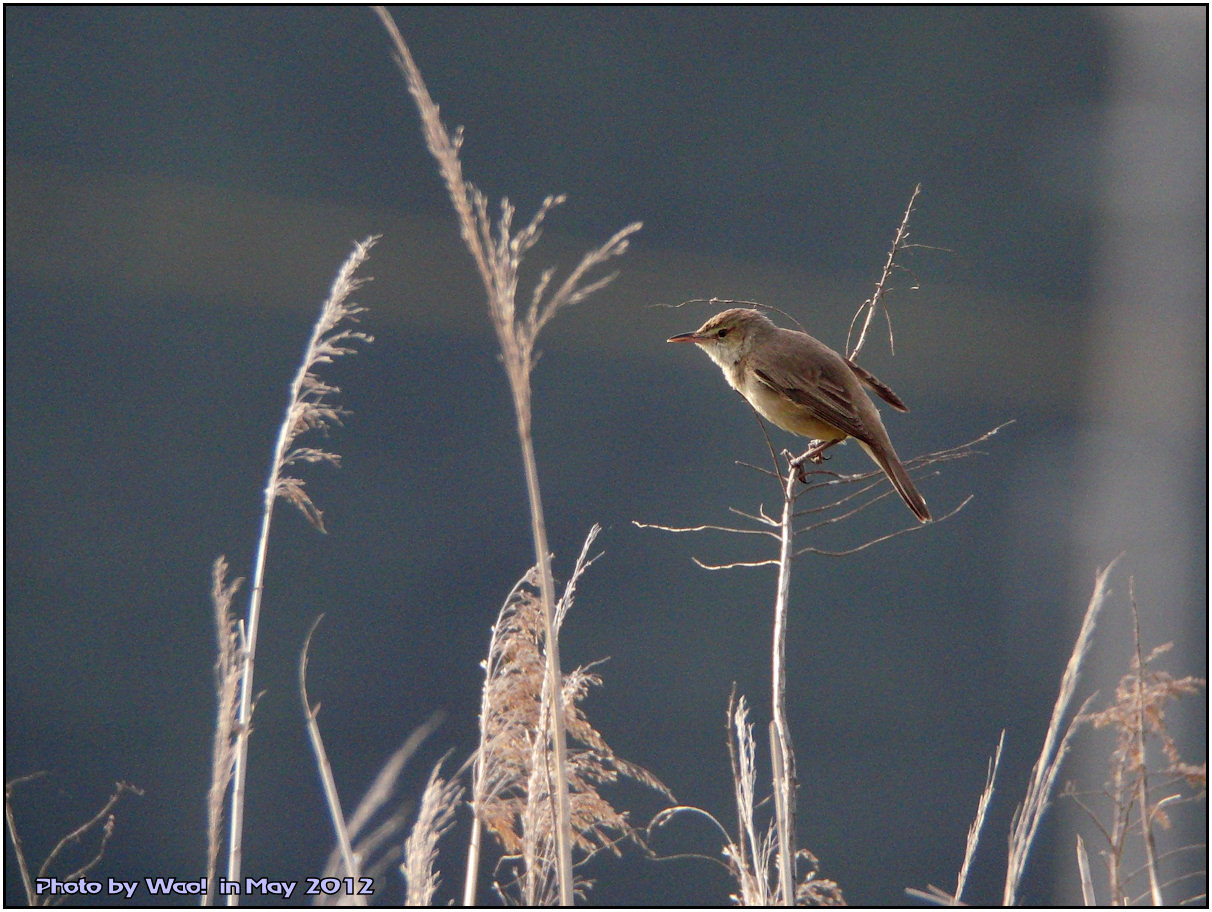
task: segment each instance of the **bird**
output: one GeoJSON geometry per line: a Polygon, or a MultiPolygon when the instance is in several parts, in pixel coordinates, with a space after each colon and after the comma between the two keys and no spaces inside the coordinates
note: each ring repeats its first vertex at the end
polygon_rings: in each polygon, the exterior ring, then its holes
{"type": "Polygon", "coordinates": [[[693,343],[703,350],[722,370],[727,382],[762,416],[783,430],[817,441],[801,458],[818,462],[824,449],[853,437],[888,478],[898,494],[920,522],[931,521],[931,513],[895,451],[877,409],[865,391],[865,386],[899,411],[909,411],[892,390],[862,368],[807,333],[779,327],[757,309],[733,308],[714,315],[696,330],[671,336],[668,343],[693,343]]]}

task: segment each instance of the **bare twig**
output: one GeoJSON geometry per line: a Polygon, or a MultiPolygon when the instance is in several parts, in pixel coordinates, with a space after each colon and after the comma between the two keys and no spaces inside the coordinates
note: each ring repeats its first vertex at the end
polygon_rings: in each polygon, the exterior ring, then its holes
{"type": "MultiPolygon", "coordinates": [[[[909,221],[917,198],[921,190],[920,183],[915,186],[908,205],[896,232],[892,246],[889,250],[881,276],[877,283],[872,296],[860,306],[851,322],[851,333],[855,323],[865,308],[867,312],[859,337],[853,348],[849,348],[849,332],[847,340],[847,360],[856,359],[865,341],[869,327],[888,290],[887,283],[895,266],[895,261],[898,254],[905,246],[908,238],[909,221]]],[[[889,319],[889,340],[894,352],[894,343],[889,319]]]]}
{"type": "Polygon", "coordinates": [[[676,533],[711,531],[721,531],[735,534],[750,535],[765,535],[777,539],[778,534],[763,530],[754,530],[711,524],[704,524],[688,527],[678,527],[652,523],[645,523],[638,521],[632,521],[637,528],[652,529],[676,533]]]}
{"type": "MultiPolygon", "coordinates": [[[[846,475],[817,469],[807,473],[808,482],[794,489],[792,496],[797,505],[805,493],[858,485],[858,491],[834,497],[832,501],[807,509],[799,509],[792,515],[797,518],[812,513],[821,517],[813,522],[796,528],[793,537],[838,524],[894,493],[881,485],[882,471],[846,475]],[[852,505],[854,500],[871,494],[868,500],[852,505]]],[[[690,526],[679,526],[633,521],[635,527],[677,533],[720,532],[737,535],[769,537],[782,542],[780,523],[761,510],[755,515],[729,506],[729,512],[753,523],[757,528],[709,523],[690,526]]],[[[905,466],[918,477],[929,466],[981,454],[977,447],[1014,422],[1008,421],[965,443],[906,460],[905,466]]],[[[929,525],[916,524],[880,535],[854,546],[840,549],[829,549],[814,545],[806,545],[794,550],[794,556],[810,553],[832,556],[846,556],[907,533],[929,528],[929,525]]],[[[703,569],[714,570],[771,566],[780,566],[780,561],[774,558],[720,562],[710,562],[694,557],[693,561],[703,569]]],[[[970,494],[956,506],[935,520],[935,524],[954,517],[972,501],[970,494]]],[[[779,474],[780,484],[785,486],[786,478],[779,474]]]]}
{"type": "Polygon", "coordinates": [[[7,829],[16,854],[19,869],[28,904],[32,906],[38,905],[38,899],[30,873],[23,846],[16,824],[12,801],[13,794],[18,786],[47,775],[46,770],[17,777],[5,782],[5,812],[7,829]]]}
{"type": "MultiPolygon", "coordinates": [[[[854,554],[893,538],[898,537],[903,534],[912,533],[928,527],[921,524],[915,524],[868,540],[859,545],[847,549],[837,550],[824,549],[813,546],[807,546],[797,551],[796,554],[810,553],[838,557],[854,554]]],[[[942,522],[955,516],[971,502],[975,495],[969,495],[959,504],[945,514],[934,518],[933,523],[942,522]]]]}
{"type": "Polygon", "coordinates": [[[47,906],[62,899],[51,895],[41,896],[35,890],[35,880],[47,877],[52,867],[70,846],[81,843],[84,837],[96,829],[100,834],[96,850],[86,861],[74,870],[58,878],[64,882],[80,881],[100,863],[114,831],[115,817],[112,811],[123,795],[128,792],[142,796],[143,790],[127,782],[115,782],[115,790],[101,808],[88,820],[65,835],[58,841],[32,878],[16,823],[12,800],[17,787],[47,775],[44,771],[12,778],[5,783],[5,813],[8,832],[16,854],[27,901],[32,906],[47,906]]]}

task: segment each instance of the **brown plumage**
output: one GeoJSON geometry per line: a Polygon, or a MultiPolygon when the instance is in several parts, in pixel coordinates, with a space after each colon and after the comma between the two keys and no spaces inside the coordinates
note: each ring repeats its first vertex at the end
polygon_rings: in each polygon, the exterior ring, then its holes
{"type": "Polygon", "coordinates": [[[869,388],[895,408],[907,412],[903,402],[883,383],[809,334],[778,327],[757,310],[738,308],[718,313],[696,331],[672,336],[668,342],[691,342],[699,346],[721,367],[727,380],[762,416],[784,430],[829,444],[853,437],[887,476],[902,499],[921,522],[930,521],[931,514],[896,453],[875,406],[863,388],[869,388]]]}

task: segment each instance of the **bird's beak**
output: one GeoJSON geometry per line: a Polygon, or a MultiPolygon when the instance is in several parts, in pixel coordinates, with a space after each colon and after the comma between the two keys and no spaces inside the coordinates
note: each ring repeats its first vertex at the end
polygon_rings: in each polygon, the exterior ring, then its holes
{"type": "Polygon", "coordinates": [[[697,332],[688,332],[673,336],[667,339],[667,342],[672,343],[683,342],[696,343],[700,341],[700,337],[697,332]]]}

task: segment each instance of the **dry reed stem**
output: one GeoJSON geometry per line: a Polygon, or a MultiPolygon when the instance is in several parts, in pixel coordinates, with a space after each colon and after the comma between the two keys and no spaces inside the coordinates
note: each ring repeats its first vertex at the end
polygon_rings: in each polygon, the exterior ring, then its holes
{"type": "MultiPolygon", "coordinates": [[[[397,869],[402,849],[400,836],[404,832],[411,810],[411,802],[397,796],[403,772],[409,760],[415,755],[421,744],[440,725],[442,715],[439,711],[411,732],[402,745],[393,752],[378,772],[346,823],[350,842],[362,876],[376,880],[385,875],[389,868],[397,869]]],[[[346,868],[342,849],[338,845],[330,852],[323,871],[323,877],[340,877],[346,868]]],[[[319,898],[319,905],[348,905],[354,901],[365,905],[365,896],[337,894],[319,898]]]]}
{"type": "Polygon", "coordinates": [[[1097,905],[1091,870],[1089,857],[1082,837],[1079,833],[1076,837],[1076,855],[1083,898],[1083,902],[1088,908],[1097,905]]]}
{"type": "MultiPolygon", "coordinates": [[[[339,467],[339,455],[316,447],[295,446],[295,441],[304,433],[339,424],[343,410],[331,400],[340,390],[320,379],[317,370],[337,358],[354,352],[351,342],[371,343],[371,335],[341,326],[348,321],[355,321],[365,309],[348,299],[366,280],[355,275],[378,239],[374,235],[358,242],[338,271],[314,327],[299,368],[291,384],[286,413],[278,433],[266,487],[247,617],[243,622],[240,699],[234,743],[233,775],[231,783],[227,878],[234,883],[240,880],[249,741],[254,703],[253,685],[256,648],[262,607],[265,569],[274,507],[279,496],[294,504],[313,525],[324,532],[322,515],[306,493],[303,480],[287,474],[287,468],[300,463],[325,463],[339,467]]],[[[238,894],[228,893],[227,905],[238,906],[238,894]]]]}
{"type": "Polygon", "coordinates": [[[1171,701],[1200,692],[1207,682],[1194,676],[1175,677],[1151,666],[1172,644],[1164,644],[1145,654],[1141,642],[1139,612],[1135,599],[1134,580],[1129,579],[1129,589],[1134,639],[1131,666],[1118,682],[1112,702],[1104,709],[1084,715],[1078,720],[1098,728],[1113,728],[1117,739],[1111,754],[1110,777],[1099,796],[1111,800],[1111,821],[1105,826],[1070,783],[1065,792],[1089,815],[1106,841],[1105,857],[1111,904],[1147,902],[1164,905],[1166,888],[1196,876],[1195,872],[1183,873],[1164,881],[1160,869],[1163,861],[1206,846],[1184,846],[1165,852],[1157,851],[1157,831],[1170,829],[1172,808],[1191,799],[1178,791],[1153,800],[1155,791],[1185,786],[1202,796],[1206,791],[1207,778],[1206,765],[1186,764],[1166,724],[1166,708],[1171,701]],[[1140,837],[1144,860],[1139,869],[1125,873],[1123,869],[1131,838],[1140,837]],[[1160,766],[1150,762],[1146,750],[1151,739],[1158,740],[1165,761],[1160,766]],[[1143,874],[1148,886],[1140,896],[1131,894],[1131,883],[1143,874]]]}
{"type": "MultiPolygon", "coordinates": [[[[354,852],[338,793],[334,775],[325,749],[318,722],[320,704],[312,705],[308,696],[306,679],[311,639],[324,616],[320,614],[308,630],[301,652],[299,664],[299,692],[304,711],[306,729],[316,762],[329,815],[333,825],[344,867],[344,876],[357,880],[361,874],[361,864],[354,852]]],[[[359,905],[365,905],[365,897],[356,892],[354,901],[359,905]]]]}
{"type": "Polygon", "coordinates": [[[241,672],[241,645],[238,627],[231,607],[234,596],[243,579],[226,582],[228,566],[224,556],[219,556],[212,566],[212,602],[216,630],[217,654],[215,669],[215,683],[217,699],[215,732],[213,737],[211,780],[207,800],[207,890],[201,905],[210,906],[214,905],[218,859],[222,842],[223,806],[234,773],[235,745],[241,672]]]}
{"type": "Polygon", "coordinates": [[[772,719],[771,726],[772,778],[775,801],[780,881],[779,902],[786,907],[795,905],[793,858],[796,853],[796,766],[790,731],[786,715],[786,638],[789,621],[789,602],[794,533],[792,520],[795,498],[796,473],[789,470],[784,483],[784,502],[780,525],[779,568],[775,602],[772,650],[772,719]]]}
{"type": "MultiPolygon", "coordinates": [[[[1017,806],[1012,822],[1003,903],[1007,906],[1015,905],[1021,880],[1029,852],[1044,814],[1049,805],[1059,769],[1069,748],[1074,729],[1073,722],[1063,726],[1076,687],[1082,664],[1091,644],[1095,623],[1107,596],[1107,579],[1119,556],[1096,575],[1095,586],[1078,635],[1061,681],[1061,685],[1041,752],[1033,768],[1032,775],[1024,801],[1017,806]]],[[[1084,704],[1077,715],[1082,716],[1087,708],[1084,704]]]]}
{"type": "Polygon", "coordinates": [[[474,261],[486,293],[489,312],[499,342],[513,401],[529,501],[531,524],[544,616],[548,698],[555,708],[550,717],[554,757],[552,799],[555,804],[555,845],[560,904],[571,905],[573,900],[571,809],[569,804],[559,651],[554,626],[555,599],[536,460],[533,448],[530,375],[535,363],[534,344],[541,329],[559,310],[578,303],[613,279],[613,274],[590,280],[589,273],[626,250],[629,236],[640,229],[639,222],[625,227],[601,246],[588,252],[559,285],[553,287],[554,269],[544,269],[523,315],[516,304],[521,261],[539,240],[542,223],[550,211],[564,201],[564,196],[548,196],[527,226],[515,233],[511,227],[515,208],[504,198],[495,224],[489,215],[487,198],[464,178],[459,154],[462,132],[449,133],[393,18],[382,5],[374,9],[392,40],[397,60],[419,111],[427,146],[437,162],[457,216],[461,236],[474,261]]]}

